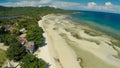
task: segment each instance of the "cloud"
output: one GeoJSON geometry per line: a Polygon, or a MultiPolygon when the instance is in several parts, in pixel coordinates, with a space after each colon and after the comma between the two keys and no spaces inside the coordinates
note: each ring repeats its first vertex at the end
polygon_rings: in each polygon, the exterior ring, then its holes
{"type": "Polygon", "coordinates": [[[68,2],[60,1],[56,1],[54,2],[49,6],[52,6],[57,8],[70,9],[77,9],[82,5],[80,3],[68,2]]]}
{"type": "Polygon", "coordinates": [[[46,5],[49,6],[51,6],[57,8],[67,9],[80,10],[85,10],[100,11],[111,12],[115,12],[120,13],[120,9],[117,8],[120,8],[120,6],[119,5],[115,5],[110,2],[105,2],[105,4],[103,5],[98,4],[95,2],[88,2],[87,5],[81,3],[73,2],[69,2],[61,0],[21,0],[17,2],[12,2],[0,3],[0,5],[14,7],[18,6],[16,7],[21,6],[40,6],[38,7],[46,5]]]}
{"type": "Polygon", "coordinates": [[[40,0],[40,3],[44,4],[49,3],[53,0],[40,0]]]}
{"type": "Polygon", "coordinates": [[[120,8],[120,6],[116,5],[114,5],[110,2],[105,2],[105,5],[99,5],[95,2],[88,2],[88,4],[87,5],[81,4],[83,3],[70,2],[58,1],[54,1],[56,2],[51,2],[53,3],[49,6],[60,8],[67,9],[82,10],[86,10],[97,11],[110,12],[120,13],[120,9],[117,8],[120,8]]]}
{"type": "Polygon", "coordinates": [[[95,2],[89,2],[87,7],[90,8],[92,8],[97,5],[95,2]]]}
{"type": "Polygon", "coordinates": [[[107,2],[106,1],[105,6],[110,7],[108,6],[112,6],[112,3],[111,2],[107,2]]]}
{"type": "Polygon", "coordinates": [[[28,6],[38,6],[38,5],[50,3],[51,1],[55,1],[53,0],[33,0],[35,1],[31,0],[23,0],[16,2],[12,2],[0,3],[0,5],[6,6],[9,7],[16,7],[23,6],[21,7],[28,6]]]}
{"type": "Polygon", "coordinates": [[[21,2],[16,2],[12,3],[14,2],[1,3],[0,5],[11,7],[12,7],[25,6],[34,6],[38,3],[34,1],[19,1],[21,2]]]}

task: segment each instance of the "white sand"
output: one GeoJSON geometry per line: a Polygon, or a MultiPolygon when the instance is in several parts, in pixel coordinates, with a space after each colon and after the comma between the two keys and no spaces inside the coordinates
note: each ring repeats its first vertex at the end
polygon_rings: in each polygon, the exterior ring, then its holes
{"type": "Polygon", "coordinates": [[[19,62],[9,61],[11,60],[6,60],[2,68],[5,68],[6,66],[11,67],[12,66],[18,68],[20,68],[19,62]]]}
{"type": "MultiPolygon", "coordinates": [[[[44,35],[46,37],[46,41],[47,45],[39,49],[40,52],[36,52],[35,55],[36,53],[38,57],[41,58],[50,64],[50,68],[82,68],[77,60],[77,56],[75,52],[70,46],[71,45],[67,44],[72,42],[65,41],[69,39],[69,40],[73,41],[78,45],[74,45],[72,46],[77,46],[78,48],[88,52],[89,53],[95,55],[93,56],[99,58],[99,60],[103,61],[107,64],[111,66],[110,68],[120,68],[120,59],[114,57],[113,55],[116,55],[117,57],[117,51],[113,49],[114,48],[106,43],[110,43],[110,38],[109,38],[105,36],[96,36],[94,37],[89,35],[85,33],[83,29],[82,28],[81,30],[82,26],[77,26],[69,22],[73,22],[71,21],[66,20],[66,16],[64,15],[55,15],[53,14],[45,16],[38,22],[39,24],[39,26],[43,28],[45,32],[44,35]],[[66,30],[63,28],[67,28],[73,32],[76,33],[84,39],[77,39],[71,35],[72,34],[68,31],[64,31],[66,30]],[[88,41],[90,40],[93,40],[98,41],[100,43],[99,45],[94,42],[88,41]],[[61,33],[66,35],[66,37],[64,37],[60,35],[61,33]],[[90,39],[88,40],[85,39],[90,39]]],[[[86,66],[86,68],[94,68],[94,66],[92,67],[86,66]]],[[[91,64],[90,61],[88,61],[88,64],[91,64]]],[[[120,50],[120,48],[117,47],[118,50],[120,50]]],[[[95,62],[94,58],[90,58],[94,60],[95,62]]],[[[84,59],[81,61],[85,61],[84,59]]],[[[105,66],[108,68],[107,65],[105,66]]],[[[84,64],[84,63],[85,62],[81,63],[84,64]]],[[[100,64],[97,65],[99,66],[100,64]]],[[[100,67],[96,67],[98,68],[100,67]]]]}
{"type": "Polygon", "coordinates": [[[51,65],[50,68],[81,68],[77,60],[77,58],[75,54],[69,46],[65,43],[64,39],[61,38],[58,33],[54,32],[54,29],[53,31],[51,27],[50,30],[46,29],[44,26],[43,22],[41,21],[39,21],[39,25],[44,29],[45,33],[44,37],[45,36],[46,37],[46,41],[47,45],[44,47],[40,48],[40,54],[39,52],[38,57],[43,59],[51,65]]]}
{"type": "Polygon", "coordinates": [[[10,46],[6,46],[2,43],[0,43],[0,49],[4,50],[8,50],[6,49],[10,46]]]}
{"type": "MultiPolygon", "coordinates": [[[[42,47],[41,47],[36,51],[38,52],[33,53],[39,58],[41,58],[48,63],[49,63],[50,67],[51,68],[58,68],[58,65],[57,67],[53,56],[51,55],[54,55],[50,53],[54,53],[52,51],[54,50],[52,50],[49,52],[50,47],[47,45],[46,45],[42,47]],[[49,47],[49,49],[47,48],[49,47]]],[[[48,37],[46,36],[45,35],[44,33],[44,36],[45,37],[48,37]]],[[[47,44],[50,43],[46,41],[47,44]]],[[[46,39],[50,40],[48,38],[46,39]]]]}

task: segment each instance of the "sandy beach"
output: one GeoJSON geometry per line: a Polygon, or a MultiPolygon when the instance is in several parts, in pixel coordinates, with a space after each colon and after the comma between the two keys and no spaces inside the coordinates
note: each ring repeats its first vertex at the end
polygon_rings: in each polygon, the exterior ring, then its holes
{"type": "MultiPolygon", "coordinates": [[[[43,16],[42,19],[38,23],[40,27],[42,27],[45,33],[44,32],[44,36],[46,39],[46,45],[38,49],[37,53],[36,51],[35,53],[38,58],[42,58],[44,60],[48,63],[49,63],[49,68],[120,68],[120,59],[115,57],[116,56],[118,56],[118,51],[120,51],[120,48],[119,48],[115,46],[110,42],[111,40],[111,38],[101,33],[97,32],[96,36],[93,36],[86,32],[84,31],[88,30],[92,30],[91,29],[85,26],[80,25],[75,23],[71,20],[67,19],[67,17],[66,15],[62,15],[58,14],[58,15],[51,14],[49,15],[43,16]]],[[[94,30],[93,32],[95,32],[94,30]]]]}
{"type": "Polygon", "coordinates": [[[1,49],[6,51],[9,46],[6,46],[2,43],[0,43],[0,49],[1,49]]]}

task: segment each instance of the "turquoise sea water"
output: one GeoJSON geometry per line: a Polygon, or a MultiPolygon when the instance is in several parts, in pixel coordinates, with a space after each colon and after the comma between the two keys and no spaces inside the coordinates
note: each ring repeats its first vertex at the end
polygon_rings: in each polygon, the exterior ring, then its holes
{"type": "Polygon", "coordinates": [[[71,14],[72,18],[78,21],[79,23],[88,25],[94,27],[96,29],[98,29],[106,33],[107,34],[112,36],[120,40],[120,14],[110,13],[102,12],[88,11],[74,11],[78,13],[74,14],[71,14]]]}

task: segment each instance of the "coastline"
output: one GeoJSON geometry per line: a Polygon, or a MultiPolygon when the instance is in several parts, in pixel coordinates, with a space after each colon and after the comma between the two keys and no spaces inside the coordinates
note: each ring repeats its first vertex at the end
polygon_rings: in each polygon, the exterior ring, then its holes
{"type": "MultiPolygon", "coordinates": [[[[37,53],[37,57],[40,58],[41,58],[50,64],[50,68],[97,68],[119,68],[120,60],[120,59],[114,57],[113,55],[117,56],[117,52],[112,46],[108,45],[111,44],[110,40],[112,39],[108,37],[103,34],[99,36],[92,36],[86,33],[85,34],[85,29],[88,29],[88,27],[85,27],[80,25],[76,25],[72,23],[69,23],[73,21],[68,21],[66,20],[66,16],[62,15],[57,15],[51,14],[49,15],[44,16],[41,18],[43,19],[38,22],[39,26],[43,28],[44,32],[45,30],[44,36],[46,39],[47,46],[46,44],[44,48],[38,49],[41,51],[37,53]],[[45,51],[45,55],[44,53],[45,51]]],[[[120,50],[120,48],[118,48],[114,46],[116,48],[119,50],[120,50]]]]}
{"type": "Polygon", "coordinates": [[[53,31],[55,30],[50,29],[52,30],[47,30],[43,24],[45,24],[41,21],[39,21],[39,26],[42,27],[45,32],[44,36],[46,37],[46,41],[47,45],[45,45],[49,48],[45,50],[48,50],[49,54],[50,52],[49,58],[52,60],[49,60],[53,62],[50,62],[47,60],[50,64],[50,68],[81,68],[78,63],[76,59],[76,55],[75,54],[69,46],[67,46],[67,45],[61,37],[55,32],[53,31]]]}

